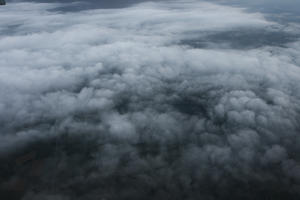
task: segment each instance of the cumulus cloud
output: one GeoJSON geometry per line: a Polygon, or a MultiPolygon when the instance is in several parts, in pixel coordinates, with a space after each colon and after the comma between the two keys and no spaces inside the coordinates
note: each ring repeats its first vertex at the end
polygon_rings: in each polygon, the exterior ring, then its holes
{"type": "MultiPolygon", "coordinates": [[[[3,197],[13,199],[49,199],[53,200],[84,199],[264,199],[298,199],[300,183],[300,141],[298,136],[300,129],[300,71],[298,29],[297,24],[283,25],[267,20],[261,13],[250,13],[241,8],[237,8],[199,1],[175,1],[171,2],[148,2],[121,9],[99,9],[62,13],[54,9],[64,5],[56,3],[11,3],[0,10],[0,145],[1,167],[0,192],[3,197]],[[247,30],[292,36],[292,39],[247,46],[247,48],[239,48],[251,34],[243,34],[247,30]],[[214,37],[238,32],[241,37],[224,37],[220,43],[214,37]],[[204,46],[192,45],[204,38],[210,38],[204,46]]],[[[253,34],[257,37],[263,34],[253,34]]]]}

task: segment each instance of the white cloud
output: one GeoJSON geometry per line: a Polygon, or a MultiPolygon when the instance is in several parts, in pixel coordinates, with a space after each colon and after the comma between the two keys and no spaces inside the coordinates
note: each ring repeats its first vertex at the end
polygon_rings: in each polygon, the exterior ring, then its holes
{"type": "MultiPolygon", "coordinates": [[[[165,197],[164,187],[180,195],[184,187],[193,198],[213,199],[215,194],[205,189],[199,194],[189,189],[193,181],[197,189],[208,182],[209,187],[223,181],[218,187],[217,195],[229,196],[230,186],[245,180],[260,186],[269,180],[275,185],[281,185],[283,192],[299,196],[299,192],[289,188],[299,187],[299,179],[292,176],[299,176],[299,141],[300,93],[299,42],[289,43],[287,48],[270,46],[242,50],[231,48],[195,48],[180,44],[180,40],[205,37],[213,32],[224,32],[233,30],[296,31],[295,25],[285,29],[279,24],[267,20],[260,13],[249,13],[242,9],[195,1],[145,3],[122,9],[100,9],[69,13],[60,13],[48,10],[61,4],[13,3],[0,10],[0,48],[0,124],[1,138],[0,149],[3,155],[18,154],[18,148],[25,150],[49,148],[47,156],[39,155],[44,163],[44,175],[39,183],[47,185],[47,177],[52,176],[59,186],[58,197],[45,187],[35,196],[33,182],[28,185],[26,198],[38,198],[46,193],[45,198],[75,198],[68,190],[84,185],[80,199],[93,199],[101,194],[110,199],[132,195],[136,198],[141,197],[137,189],[146,190],[150,189],[158,190],[157,199],[165,197]],[[58,141],[59,153],[50,145],[44,147],[37,145],[46,141],[52,142],[54,137],[58,141]],[[54,159],[62,163],[60,168],[52,168],[54,159]],[[279,174],[284,179],[292,180],[283,183],[275,177],[279,174]],[[102,186],[101,190],[92,189],[98,184],[102,186]],[[116,195],[112,189],[120,190],[116,195]]],[[[237,198],[246,190],[242,185],[232,198],[237,198]]],[[[266,190],[273,189],[271,184],[266,190]]],[[[248,194],[254,198],[256,194],[248,194]]]]}

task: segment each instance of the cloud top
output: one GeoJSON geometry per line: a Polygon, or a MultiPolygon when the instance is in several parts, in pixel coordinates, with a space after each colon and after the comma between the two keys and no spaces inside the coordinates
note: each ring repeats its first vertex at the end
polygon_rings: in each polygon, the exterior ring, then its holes
{"type": "Polygon", "coordinates": [[[12,199],[136,199],[290,199],[299,199],[300,171],[299,159],[300,77],[299,42],[297,36],[298,29],[296,25],[285,26],[267,20],[261,13],[248,13],[243,9],[197,1],[177,1],[173,2],[149,2],[122,9],[99,9],[69,13],[49,11],[62,5],[60,4],[30,3],[13,3],[0,10],[0,80],[0,144],[1,166],[0,192],[12,199]],[[235,44],[243,45],[243,41],[252,36],[247,31],[293,35],[292,40],[263,44],[249,48],[236,48],[235,44]],[[203,46],[194,46],[181,41],[191,41],[195,43],[218,34],[222,42],[212,39],[203,46]],[[241,37],[226,37],[232,32],[242,35],[241,37]]]}

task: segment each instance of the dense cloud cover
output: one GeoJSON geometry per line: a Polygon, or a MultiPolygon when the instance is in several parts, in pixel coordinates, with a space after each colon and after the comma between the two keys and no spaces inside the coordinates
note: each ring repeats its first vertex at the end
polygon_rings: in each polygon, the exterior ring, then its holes
{"type": "MultiPolygon", "coordinates": [[[[24,2],[24,1],[43,3],[62,3],[62,5],[58,7],[55,8],[55,10],[64,11],[70,12],[68,11],[74,12],[83,10],[94,9],[100,9],[98,8],[104,9],[119,8],[123,8],[128,7],[135,4],[145,2],[149,2],[149,0],[9,0],[12,2],[24,2]]],[[[162,1],[169,1],[167,0],[151,0],[151,2],[162,1]]]]}
{"type": "Polygon", "coordinates": [[[300,199],[300,93],[299,24],[282,25],[268,20],[261,13],[249,13],[243,9],[199,1],[175,1],[170,2],[150,2],[119,9],[99,9],[62,13],[56,10],[63,4],[13,3],[0,8],[0,187],[1,199],[43,200],[148,199],[177,199],[230,200],[241,199],[300,199]]]}

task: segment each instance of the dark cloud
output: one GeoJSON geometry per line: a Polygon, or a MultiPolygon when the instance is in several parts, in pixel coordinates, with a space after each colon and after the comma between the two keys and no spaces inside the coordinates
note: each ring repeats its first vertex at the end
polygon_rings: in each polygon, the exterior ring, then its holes
{"type": "MultiPolygon", "coordinates": [[[[56,11],[68,11],[66,12],[72,11],[72,12],[85,10],[94,9],[106,9],[119,8],[123,8],[131,6],[135,4],[146,2],[151,0],[26,0],[16,0],[11,2],[27,2],[48,3],[62,3],[63,5],[64,6],[54,8],[53,10],[56,11]]],[[[157,1],[161,1],[159,0],[152,0],[152,2],[157,1]]]]}
{"type": "Polygon", "coordinates": [[[300,95],[299,24],[282,25],[268,20],[261,13],[249,13],[242,9],[196,1],[171,2],[148,2],[121,9],[97,9],[62,13],[57,10],[63,4],[55,3],[14,3],[1,8],[0,23],[0,191],[1,199],[43,200],[146,199],[202,199],[206,200],[231,199],[261,200],[266,199],[299,199],[300,175],[300,141],[298,135],[300,131],[300,95]],[[206,41],[204,46],[194,46],[192,42],[206,41]]]}
{"type": "Polygon", "coordinates": [[[262,12],[268,14],[268,17],[273,20],[280,21],[281,23],[294,22],[300,22],[299,9],[300,3],[299,1],[291,0],[282,1],[280,0],[254,0],[250,1],[240,0],[208,0],[206,1],[221,3],[221,4],[234,6],[245,7],[249,10],[253,12],[254,11],[258,12],[256,11],[262,12]]]}
{"type": "Polygon", "coordinates": [[[224,48],[245,49],[249,49],[265,47],[265,46],[286,47],[291,43],[296,41],[300,38],[298,33],[290,33],[278,31],[273,31],[261,29],[241,30],[232,30],[223,32],[219,32],[205,33],[204,37],[201,33],[198,38],[194,36],[188,39],[181,41],[180,44],[188,45],[195,48],[224,48]]]}

